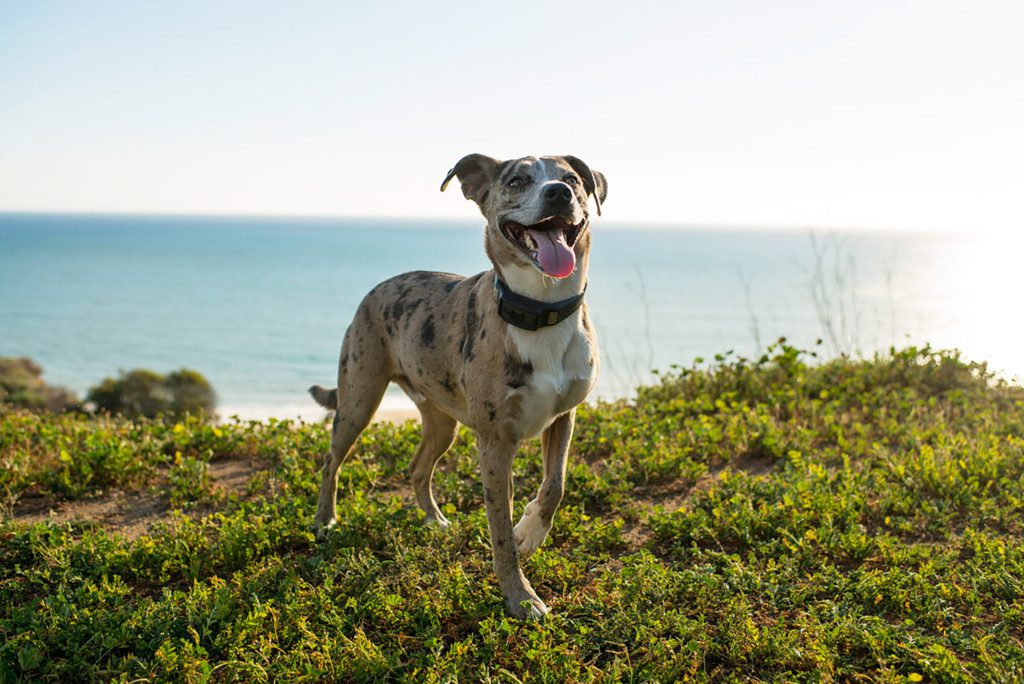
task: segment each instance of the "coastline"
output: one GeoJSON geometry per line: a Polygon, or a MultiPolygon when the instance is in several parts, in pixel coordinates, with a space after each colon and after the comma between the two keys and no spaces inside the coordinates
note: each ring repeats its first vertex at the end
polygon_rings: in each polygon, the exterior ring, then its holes
{"type": "MultiPolygon", "coordinates": [[[[265,422],[272,419],[283,420],[292,420],[310,423],[320,423],[329,420],[332,412],[318,406],[311,399],[303,404],[247,405],[226,405],[217,408],[219,424],[233,423],[235,419],[242,422],[254,421],[265,422]]],[[[420,414],[414,403],[407,396],[388,393],[383,399],[371,422],[381,422],[400,424],[410,419],[419,422],[420,414]]]]}

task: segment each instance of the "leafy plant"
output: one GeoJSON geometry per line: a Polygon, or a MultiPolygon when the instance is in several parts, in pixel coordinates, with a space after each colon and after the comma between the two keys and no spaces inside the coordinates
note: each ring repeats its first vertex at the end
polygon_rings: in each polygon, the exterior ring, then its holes
{"type": "Polygon", "coordinates": [[[87,398],[99,410],[122,415],[131,418],[143,417],[150,418],[163,417],[173,420],[186,414],[203,415],[212,418],[216,402],[215,392],[207,380],[195,370],[183,369],[164,375],[145,368],[120,373],[117,378],[107,378],[89,391],[87,398]]]}
{"type": "Polygon", "coordinates": [[[37,410],[42,409],[58,412],[68,410],[78,405],[78,399],[71,391],[61,387],[49,386],[42,378],[43,369],[29,358],[18,358],[0,357],[0,403],[18,407],[37,410]]]}

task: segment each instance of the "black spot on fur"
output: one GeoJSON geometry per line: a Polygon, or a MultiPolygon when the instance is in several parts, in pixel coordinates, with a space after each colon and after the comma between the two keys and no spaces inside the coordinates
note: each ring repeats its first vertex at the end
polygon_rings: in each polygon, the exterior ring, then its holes
{"type": "Polygon", "coordinates": [[[494,422],[496,419],[496,412],[494,409],[490,409],[488,413],[490,422],[494,422]]]}
{"type": "Polygon", "coordinates": [[[534,369],[531,362],[522,362],[508,355],[505,360],[506,381],[509,387],[513,389],[521,387],[527,383],[532,375],[534,369]]]}
{"type": "Polygon", "coordinates": [[[480,336],[479,336],[482,341],[486,336],[486,328],[481,328],[480,336]]]}
{"type": "Polygon", "coordinates": [[[466,335],[462,347],[462,355],[465,360],[470,360],[474,357],[473,346],[477,323],[476,306],[477,302],[476,291],[470,293],[467,301],[466,322],[466,335]]]}
{"type": "Polygon", "coordinates": [[[431,314],[424,322],[421,328],[420,337],[421,342],[424,346],[433,344],[435,337],[435,333],[434,320],[431,314]]]}
{"type": "Polygon", "coordinates": [[[446,374],[444,378],[441,382],[442,387],[449,393],[453,393],[455,388],[453,382],[452,375],[446,374]]]}
{"type": "Polygon", "coordinates": [[[395,301],[391,308],[389,313],[389,317],[395,320],[399,319],[403,314],[405,310],[405,304],[400,300],[395,301]]]}
{"type": "Polygon", "coordinates": [[[459,281],[450,281],[450,282],[446,284],[444,288],[446,292],[451,292],[456,286],[458,282],[459,281]]]}

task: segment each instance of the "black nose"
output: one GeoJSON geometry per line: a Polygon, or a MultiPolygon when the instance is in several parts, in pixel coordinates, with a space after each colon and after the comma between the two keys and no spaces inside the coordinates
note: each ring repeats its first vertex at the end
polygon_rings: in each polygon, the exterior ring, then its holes
{"type": "Polygon", "coordinates": [[[561,182],[552,182],[545,185],[542,191],[542,197],[549,202],[560,204],[567,203],[571,201],[573,197],[572,189],[565,183],[561,182]]]}

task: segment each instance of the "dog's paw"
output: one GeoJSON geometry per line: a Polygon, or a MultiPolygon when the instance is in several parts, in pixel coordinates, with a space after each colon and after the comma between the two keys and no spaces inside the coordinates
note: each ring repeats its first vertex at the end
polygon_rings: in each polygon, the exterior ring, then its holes
{"type": "Polygon", "coordinates": [[[337,523],[336,518],[332,518],[325,522],[315,521],[313,529],[316,540],[322,542],[326,539],[331,529],[335,527],[337,523]]]}
{"type": "Polygon", "coordinates": [[[551,526],[545,525],[540,514],[539,506],[536,501],[531,501],[527,506],[521,519],[515,526],[513,532],[519,555],[524,558],[534,553],[541,546],[551,526]]]}
{"type": "Polygon", "coordinates": [[[440,530],[447,530],[451,524],[449,520],[442,514],[439,513],[435,516],[427,515],[424,522],[430,527],[440,530]]]}
{"type": "Polygon", "coordinates": [[[524,595],[507,598],[506,603],[507,611],[512,617],[523,620],[542,620],[549,612],[549,610],[542,600],[534,594],[524,594],[524,595]]]}

